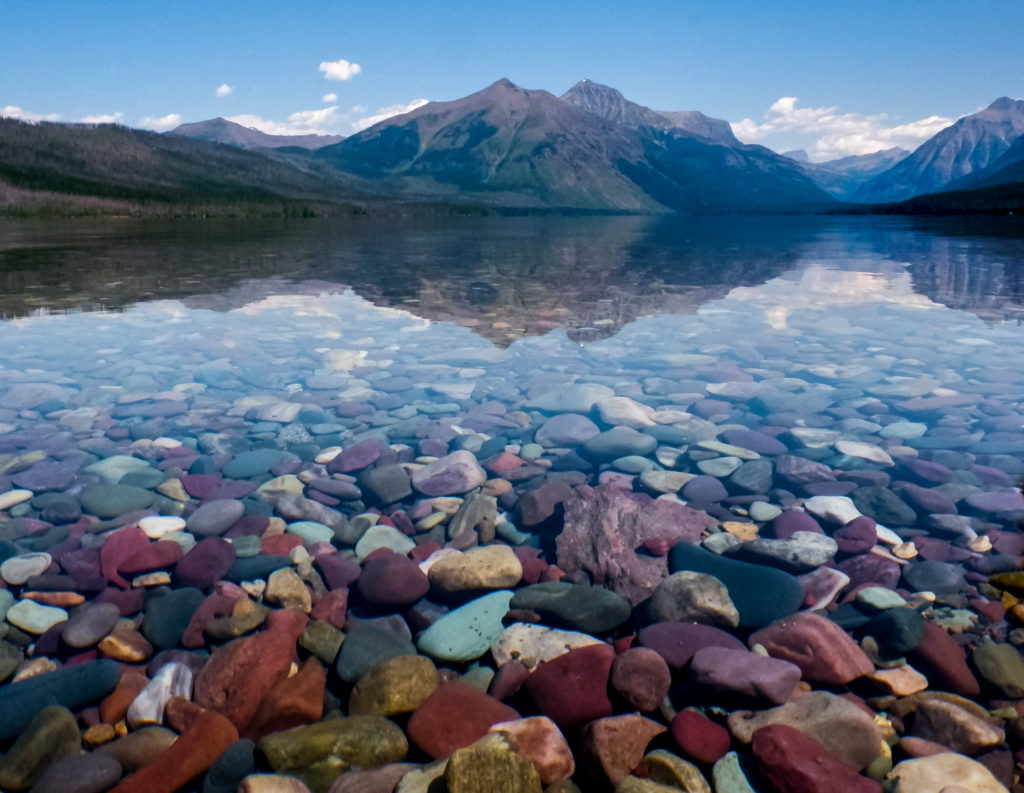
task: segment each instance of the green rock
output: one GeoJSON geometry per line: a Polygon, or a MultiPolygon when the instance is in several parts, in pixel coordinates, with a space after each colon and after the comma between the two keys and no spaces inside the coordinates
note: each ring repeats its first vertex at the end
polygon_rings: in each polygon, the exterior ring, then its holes
{"type": "Polygon", "coordinates": [[[979,673],[990,683],[1002,691],[1004,696],[1010,699],[1024,698],[1024,664],[1018,651],[1014,646],[1007,644],[988,644],[977,646],[972,655],[972,660],[979,673]]]}
{"type": "Polygon", "coordinates": [[[256,609],[237,615],[226,616],[213,619],[206,624],[204,631],[207,637],[218,643],[242,636],[259,628],[265,620],[270,610],[259,605],[256,609]]]}
{"type": "Polygon", "coordinates": [[[499,590],[472,601],[448,613],[432,624],[420,637],[417,644],[420,651],[436,659],[444,661],[471,661],[483,655],[505,630],[502,620],[508,611],[513,594],[510,590],[499,590]]]}
{"type": "Polygon", "coordinates": [[[715,793],[759,793],[748,781],[747,775],[740,764],[739,756],[734,752],[729,752],[714,764],[712,774],[715,793]]]}
{"type": "Polygon", "coordinates": [[[308,624],[298,641],[303,648],[317,656],[325,665],[331,665],[335,662],[344,640],[344,635],[341,631],[325,620],[317,620],[308,624]]]}
{"type": "Polygon", "coordinates": [[[98,484],[84,490],[80,496],[83,512],[104,519],[114,518],[128,513],[147,508],[153,503],[155,496],[152,492],[135,486],[115,484],[98,484]]]}
{"type": "Polygon", "coordinates": [[[441,683],[440,673],[430,659],[419,655],[402,655],[387,660],[376,666],[364,675],[352,690],[348,711],[353,715],[375,714],[381,716],[389,716],[413,712],[441,683]]]}
{"type": "Polygon", "coordinates": [[[257,746],[275,772],[298,777],[315,793],[325,792],[340,774],[352,768],[375,768],[404,759],[408,750],[408,743],[403,732],[393,723],[377,715],[360,715],[347,717],[330,717],[318,723],[273,733],[260,740],[257,746]]]}
{"type": "Polygon", "coordinates": [[[288,525],[286,529],[286,534],[293,534],[301,537],[306,544],[312,544],[318,542],[325,542],[330,543],[334,538],[334,531],[329,527],[321,523],[314,521],[297,521],[288,525]]]}
{"type": "Polygon", "coordinates": [[[78,755],[81,750],[81,739],[75,716],[66,707],[53,705],[39,711],[8,751],[0,760],[0,791],[18,791],[28,789],[51,763],[63,757],[78,755]]]}
{"type": "Polygon", "coordinates": [[[354,683],[379,664],[389,659],[399,656],[416,654],[416,649],[410,640],[369,624],[356,624],[348,633],[337,657],[336,670],[341,679],[350,683],[354,683]]]}
{"type": "Polygon", "coordinates": [[[23,660],[24,654],[21,648],[7,641],[0,641],[0,683],[6,681],[18,668],[23,660]]]}
{"type": "Polygon", "coordinates": [[[895,608],[904,607],[908,604],[901,596],[892,590],[884,587],[873,586],[857,591],[857,602],[876,611],[881,611],[895,608]]]}
{"type": "Polygon", "coordinates": [[[543,582],[525,587],[516,592],[510,603],[510,608],[536,611],[547,623],[560,627],[566,627],[590,634],[608,633],[629,619],[632,607],[628,601],[609,589],[585,584],[571,584],[567,582],[543,582]]]}
{"type": "Polygon", "coordinates": [[[470,746],[455,751],[449,759],[444,775],[448,793],[479,793],[484,790],[490,793],[543,793],[538,771],[531,762],[514,751],[505,736],[494,734],[485,737],[470,746]]]}

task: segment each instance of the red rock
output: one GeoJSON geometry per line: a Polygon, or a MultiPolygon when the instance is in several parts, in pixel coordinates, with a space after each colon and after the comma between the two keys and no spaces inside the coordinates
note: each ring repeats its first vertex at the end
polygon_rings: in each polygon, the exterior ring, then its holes
{"type": "Polygon", "coordinates": [[[487,693],[496,699],[503,701],[519,691],[529,675],[531,671],[518,660],[513,660],[501,665],[492,679],[487,693]]]}
{"type": "Polygon", "coordinates": [[[525,684],[539,710],[562,728],[580,726],[595,719],[609,716],[613,710],[607,692],[612,663],[615,659],[615,651],[610,645],[598,644],[574,649],[539,666],[527,679],[525,684]]]}
{"type": "Polygon", "coordinates": [[[125,590],[109,588],[104,590],[96,597],[95,602],[110,602],[117,605],[122,617],[130,617],[137,614],[142,610],[145,599],[145,590],[140,588],[125,590]]]}
{"type": "Polygon", "coordinates": [[[322,717],[326,679],[326,668],[314,657],[310,657],[300,668],[296,674],[277,683],[262,702],[254,716],[242,733],[242,737],[257,741],[267,734],[315,722],[322,717]]]}
{"type": "Polygon", "coordinates": [[[827,750],[814,739],[787,725],[776,724],[761,728],[753,734],[752,747],[760,768],[764,774],[780,793],[825,793],[829,791],[841,791],[845,793],[881,793],[882,789],[880,783],[858,774],[827,750]]]}
{"type": "Polygon", "coordinates": [[[683,753],[696,762],[710,765],[716,762],[730,750],[731,740],[728,730],[697,712],[692,710],[683,710],[676,714],[670,725],[671,734],[683,753]]]}
{"type": "Polygon", "coordinates": [[[874,665],[852,638],[833,622],[816,614],[803,612],[777,621],[751,635],[748,642],[752,648],[754,644],[762,644],[771,656],[788,661],[799,667],[804,678],[811,681],[828,684],[841,685],[874,671],[874,665]]]}
{"type": "Polygon", "coordinates": [[[238,598],[214,592],[206,597],[194,614],[185,630],[179,643],[183,647],[192,649],[204,646],[206,642],[204,634],[205,627],[214,619],[231,615],[238,598]]]}
{"type": "Polygon", "coordinates": [[[932,689],[947,690],[968,698],[977,697],[980,692],[980,686],[967,664],[965,653],[958,643],[944,628],[930,621],[925,621],[922,642],[909,655],[910,664],[927,677],[932,689]]]}
{"type": "Polygon", "coordinates": [[[363,570],[357,582],[357,588],[364,599],[375,605],[390,608],[399,608],[411,605],[427,594],[430,589],[430,581],[420,569],[416,562],[407,557],[390,552],[376,558],[368,558],[363,565],[363,570]]]}
{"type": "Polygon", "coordinates": [[[486,470],[494,474],[500,475],[525,465],[525,461],[519,457],[509,452],[503,452],[484,461],[482,465],[486,470]]]}
{"type": "Polygon", "coordinates": [[[907,755],[914,758],[930,756],[950,752],[949,748],[943,745],[914,736],[902,736],[899,742],[899,748],[907,755]]]}
{"type": "Polygon", "coordinates": [[[560,730],[550,719],[540,716],[495,724],[489,729],[489,733],[501,733],[512,737],[516,752],[526,758],[536,767],[543,785],[547,786],[561,780],[570,778],[575,771],[575,762],[572,752],[560,730]]]}
{"type": "Polygon", "coordinates": [[[129,777],[112,789],[111,793],[172,793],[209,769],[214,762],[238,737],[238,732],[230,721],[216,713],[204,713],[200,718],[152,763],[129,777]]]}
{"type": "Polygon", "coordinates": [[[310,617],[314,620],[324,620],[340,630],[345,627],[347,616],[348,589],[333,589],[317,601],[310,613],[310,617]]]}
{"type": "Polygon", "coordinates": [[[406,731],[410,741],[433,758],[440,759],[448,756],[456,750],[472,744],[484,735],[493,724],[515,720],[521,717],[517,711],[473,687],[458,681],[450,681],[440,686],[415,710],[409,720],[406,731]]]}
{"type": "Polygon", "coordinates": [[[414,561],[421,562],[427,559],[432,554],[442,548],[441,544],[434,541],[428,541],[418,545],[410,551],[410,556],[414,561]]]}
{"type": "Polygon", "coordinates": [[[528,490],[522,493],[517,503],[520,513],[520,520],[523,526],[536,526],[554,514],[558,506],[573,496],[573,490],[568,484],[560,480],[547,481],[539,487],[528,490]]]}
{"type": "Polygon", "coordinates": [[[980,598],[976,598],[969,601],[968,605],[976,611],[982,614],[992,622],[997,622],[1003,619],[1006,613],[1006,609],[1000,602],[987,600],[980,598]]]}
{"type": "Polygon", "coordinates": [[[637,714],[624,715],[597,719],[586,725],[581,738],[581,750],[586,758],[591,771],[597,779],[616,785],[642,762],[648,743],[666,730],[663,725],[637,714]]]}
{"type": "Polygon", "coordinates": [[[207,663],[196,678],[193,698],[196,704],[224,715],[239,729],[243,729],[255,714],[263,700],[276,684],[287,676],[295,651],[295,639],[284,630],[266,630],[255,635],[234,640],[216,649],[207,663]]]}
{"type": "Polygon", "coordinates": [[[165,724],[177,732],[184,733],[202,714],[212,712],[182,697],[175,696],[168,699],[165,705],[164,716],[165,724]]]}
{"type": "Polygon", "coordinates": [[[303,544],[302,538],[297,535],[279,534],[277,535],[264,536],[261,540],[261,553],[267,555],[278,555],[287,556],[291,550],[303,544]]]}
{"type": "Polygon", "coordinates": [[[160,541],[151,543],[145,548],[140,550],[117,567],[119,571],[129,574],[133,574],[172,567],[183,557],[183,551],[181,545],[172,541],[160,541]]]}
{"type": "Polygon", "coordinates": [[[309,622],[309,617],[304,612],[297,608],[286,608],[270,610],[264,623],[264,630],[279,632],[290,638],[293,645],[305,630],[309,622]]]}
{"type": "Polygon", "coordinates": [[[329,589],[336,589],[347,588],[358,579],[362,569],[355,561],[336,553],[335,554],[318,557],[316,562],[329,589]]]}
{"type": "Polygon", "coordinates": [[[557,540],[557,564],[569,575],[586,570],[594,584],[606,586],[636,605],[648,598],[667,573],[667,558],[637,555],[636,549],[651,538],[669,538],[675,543],[698,540],[702,532],[714,522],[707,514],[673,502],[642,498],[611,486],[590,487],[581,485],[565,503],[565,525],[557,540]]]}
{"type": "Polygon", "coordinates": [[[667,694],[672,681],[670,670],[665,660],[656,652],[648,648],[637,647],[626,650],[614,660],[611,671],[611,685],[616,692],[639,711],[651,711],[658,707],[667,694]]]}
{"type": "Polygon", "coordinates": [[[142,530],[136,527],[119,529],[108,536],[100,550],[100,567],[102,575],[111,582],[125,589],[130,589],[130,582],[119,575],[118,570],[121,565],[136,554],[148,548],[150,543],[149,539],[142,530]]]}
{"type": "Polygon", "coordinates": [[[206,591],[229,572],[236,559],[233,544],[219,537],[207,537],[196,544],[178,563],[175,570],[175,578],[179,586],[184,587],[191,586],[206,591]]]}
{"type": "Polygon", "coordinates": [[[202,500],[213,498],[220,486],[221,478],[219,474],[185,474],[180,477],[181,483],[188,494],[194,498],[202,500]]]}
{"type": "Polygon", "coordinates": [[[121,678],[116,688],[105,698],[101,702],[99,708],[100,719],[107,724],[115,724],[125,717],[128,709],[138,694],[145,688],[149,681],[147,677],[138,670],[122,671],[121,678]]]}

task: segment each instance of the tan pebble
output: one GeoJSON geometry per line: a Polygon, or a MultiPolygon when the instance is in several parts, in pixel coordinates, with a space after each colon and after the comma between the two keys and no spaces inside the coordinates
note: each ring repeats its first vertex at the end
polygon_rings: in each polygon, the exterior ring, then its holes
{"type": "Polygon", "coordinates": [[[161,483],[157,486],[156,490],[163,495],[175,501],[182,503],[188,502],[190,498],[180,480],[176,478],[172,478],[161,483]]]}
{"type": "MultiPolygon", "coordinates": [[[[247,598],[239,598],[233,605],[231,617],[241,616],[259,610],[259,605],[255,602],[247,598]]],[[[265,589],[265,582],[260,581],[251,583],[261,583],[265,589]]]]}
{"type": "Polygon", "coordinates": [[[291,776],[271,774],[252,774],[242,779],[235,793],[310,793],[309,788],[300,780],[291,776]]]}
{"type": "Polygon", "coordinates": [[[431,500],[431,505],[434,510],[444,513],[449,516],[455,514],[461,506],[464,500],[457,497],[439,497],[431,500]]]}
{"type": "Polygon", "coordinates": [[[0,495],[0,510],[5,510],[11,507],[29,500],[34,496],[33,491],[25,489],[17,489],[8,491],[0,495]]]}
{"type": "Polygon", "coordinates": [[[418,531],[428,531],[446,520],[450,517],[446,512],[435,511],[416,522],[415,527],[418,531]]]}
{"type": "Polygon", "coordinates": [[[258,600],[262,597],[266,587],[266,582],[261,580],[257,580],[255,581],[243,581],[240,586],[249,596],[258,600]]]}
{"type": "Polygon", "coordinates": [[[727,532],[735,536],[744,541],[750,541],[758,538],[759,527],[755,524],[751,523],[736,521],[725,521],[720,526],[727,532]]]}
{"type": "Polygon", "coordinates": [[[127,627],[119,624],[112,633],[102,639],[98,644],[97,649],[101,656],[126,663],[142,663],[152,657],[153,651],[152,645],[129,623],[127,627]]]}
{"type": "Polygon", "coordinates": [[[114,726],[106,723],[101,723],[88,728],[83,735],[83,743],[88,749],[108,742],[114,739],[116,735],[114,726]]]}
{"type": "Polygon", "coordinates": [[[41,604],[51,606],[62,608],[71,608],[79,605],[83,603],[85,599],[83,595],[73,592],[34,592],[27,592],[22,594],[23,599],[29,599],[41,604]]]}
{"type": "Polygon", "coordinates": [[[318,453],[314,460],[317,464],[326,464],[332,461],[343,449],[339,446],[333,446],[322,450],[318,453]]]}
{"type": "Polygon", "coordinates": [[[296,546],[289,551],[289,558],[293,564],[299,565],[307,561],[311,558],[308,552],[304,546],[296,546]]]}
{"type": "Polygon", "coordinates": [[[171,578],[170,574],[164,571],[159,571],[141,575],[134,578],[131,583],[133,588],[140,588],[169,585],[171,582],[171,578]]]}
{"type": "Polygon", "coordinates": [[[485,481],[482,487],[483,494],[498,497],[508,492],[512,489],[512,483],[503,478],[496,478],[485,481]]]}
{"type": "Polygon", "coordinates": [[[278,517],[271,517],[267,528],[262,536],[266,537],[284,534],[287,528],[287,523],[282,519],[278,517]]]}
{"type": "Polygon", "coordinates": [[[967,546],[969,550],[978,553],[986,553],[992,550],[993,546],[989,537],[985,535],[980,535],[982,536],[975,537],[968,541],[967,546]]]}
{"type": "Polygon", "coordinates": [[[182,518],[178,516],[161,516],[148,516],[142,519],[138,523],[138,527],[143,530],[147,537],[151,539],[159,539],[171,533],[184,530],[186,526],[186,521],[182,518]]]}
{"type": "Polygon", "coordinates": [[[128,729],[127,725],[126,720],[123,719],[119,721],[114,725],[115,736],[122,737],[128,734],[128,729]]]}
{"type": "Polygon", "coordinates": [[[55,671],[59,668],[57,663],[47,658],[38,658],[27,662],[21,667],[10,682],[16,683],[25,680],[36,677],[40,675],[55,671]]]}
{"type": "Polygon", "coordinates": [[[1010,613],[1018,623],[1024,624],[1024,604],[1019,603],[1013,606],[1010,613]]]}
{"type": "Polygon", "coordinates": [[[893,547],[892,552],[895,556],[901,559],[914,559],[918,554],[918,548],[911,542],[903,542],[893,547]]]}
{"type": "Polygon", "coordinates": [[[866,677],[896,696],[908,696],[928,688],[928,681],[926,677],[908,665],[888,669],[878,669],[872,674],[866,677]]]}

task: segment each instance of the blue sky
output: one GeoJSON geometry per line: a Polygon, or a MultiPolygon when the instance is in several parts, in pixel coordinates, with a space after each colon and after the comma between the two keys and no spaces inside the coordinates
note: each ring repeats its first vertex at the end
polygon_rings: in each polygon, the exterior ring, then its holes
{"type": "Polygon", "coordinates": [[[720,2],[567,0],[488,2],[477,0],[352,2],[236,0],[150,2],[146,0],[0,0],[0,113],[28,118],[107,120],[159,129],[221,115],[275,132],[328,132],[348,134],[377,118],[425,100],[454,100],[505,76],[521,86],[561,93],[583,77],[619,88],[629,99],[662,110],[696,110],[733,122],[739,138],[781,150],[803,147],[817,160],[897,145],[911,148],[959,116],[974,112],[1000,96],[1024,97],[1024,3],[1019,0],[944,0],[720,2]]]}

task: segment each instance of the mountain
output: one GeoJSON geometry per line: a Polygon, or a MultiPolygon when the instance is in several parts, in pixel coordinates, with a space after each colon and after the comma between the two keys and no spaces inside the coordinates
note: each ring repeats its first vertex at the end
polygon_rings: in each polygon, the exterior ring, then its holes
{"type": "Polygon", "coordinates": [[[863,184],[874,176],[887,170],[910,154],[907,150],[897,147],[864,155],[854,155],[818,163],[812,163],[804,150],[783,153],[783,156],[792,159],[798,163],[802,171],[816,184],[831,195],[841,200],[850,200],[863,184]]]}
{"type": "Polygon", "coordinates": [[[220,117],[210,120],[180,125],[166,134],[177,135],[210,142],[220,143],[244,149],[295,147],[313,150],[342,141],[343,135],[271,135],[254,128],[244,126],[220,117]]]}
{"type": "MultiPolygon", "coordinates": [[[[830,203],[830,199],[789,161],[760,146],[725,145],[679,126],[662,115],[625,100],[592,105],[598,112],[544,91],[523,89],[504,79],[461,100],[430,103],[405,114],[391,118],[315,153],[315,159],[372,181],[381,189],[407,195],[432,195],[521,209],[654,213],[679,212],[757,212],[805,209],[830,203]]],[[[594,84],[583,83],[583,89],[592,100],[594,84]]],[[[612,99],[611,89],[595,86],[612,99]]]]}
{"type": "Polygon", "coordinates": [[[903,200],[919,195],[941,191],[957,179],[982,170],[995,162],[1024,132],[1024,101],[1002,97],[981,111],[963,118],[938,133],[897,164],[866,182],[854,195],[854,200],[863,203],[883,203],[903,200]]]}
{"type": "Polygon", "coordinates": [[[1021,135],[998,159],[986,168],[955,181],[948,186],[952,189],[976,189],[1016,183],[1024,183],[1024,135],[1021,135]]]}
{"type": "MultiPolygon", "coordinates": [[[[307,201],[339,211],[355,211],[358,194],[352,180],[330,169],[293,162],[280,155],[271,156],[178,136],[170,136],[114,125],[89,125],[46,123],[33,124],[0,117],[0,208],[55,206],[61,212],[84,204],[68,197],[88,198],[115,203],[106,208],[124,208],[133,212],[145,205],[225,205],[230,203],[276,207],[275,211],[300,211],[307,201]]],[[[91,204],[101,212],[103,205],[91,204]]]]}
{"type": "Polygon", "coordinates": [[[711,118],[697,111],[655,111],[628,100],[616,89],[583,79],[561,96],[562,100],[615,123],[630,127],[648,126],[660,129],[683,130],[721,144],[740,147],[740,142],[736,139],[728,122],[723,120],[711,118]]]}

